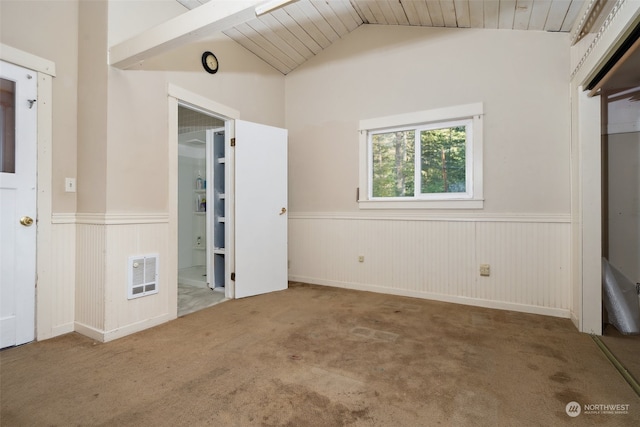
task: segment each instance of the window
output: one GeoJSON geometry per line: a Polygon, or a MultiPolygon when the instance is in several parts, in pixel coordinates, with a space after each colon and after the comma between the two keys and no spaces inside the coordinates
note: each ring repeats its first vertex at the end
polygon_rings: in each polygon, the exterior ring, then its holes
{"type": "Polygon", "coordinates": [[[482,208],[482,104],[467,105],[361,121],[360,164],[360,179],[359,200],[361,208],[482,208]]]}
{"type": "Polygon", "coordinates": [[[15,173],[15,106],[16,82],[0,78],[0,172],[7,173],[15,173]]]}

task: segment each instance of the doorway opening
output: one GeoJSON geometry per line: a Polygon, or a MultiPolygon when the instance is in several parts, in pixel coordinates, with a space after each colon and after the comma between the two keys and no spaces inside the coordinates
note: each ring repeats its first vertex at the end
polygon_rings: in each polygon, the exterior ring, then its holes
{"type": "Polygon", "coordinates": [[[225,120],[209,113],[180,104],[178,108],[178,202],[178,316],[182,316],[216,304],[226,299],[225,286],[225,195],[225,120]]]}
{"type": "MultiPolygon", "coordinates": [[[[201,236],[200,245],[206,245],[206,278],[209,289],[224,288],[224,298],[230,299],[247,297],[287,289],[287,129],[240,120],[238,111],[176,86],[168,85],[169,139],[169,221],[170,235],[169,256],[173,261],[168,275],[177,297],[179,257],[179,209],[184,203],[193,217],[197,216],[196,202],[200,196],[198,207],[202,206],[207,225],[205,236],[201,236]],[[219,119],[205,126],[205,163],[195,166],[206,167],[206,179],[196,169],[191,171],[188,179],[188,200],[179,204],[179,157],[179,112],[181,107],[219,119]],[[223,230],[224,237],[217,229],[223,230]],[[220,126],[224,122],[224,131],[220,126]]],[[[191,228],[191,243],[197,247],[199,234],[194,234],[191,228]]],[[[179,316],[177,300],[174,306],[179,316]]]]}
{"type": "Polygon", "coordinates": [[[608,275],[603,284],[603,342],[616,359],[630,374],[631,378],[640,379],[640,360],[637,356],[640,351],[640,119],[640,44],[639,25],[628,42],[629,47],[604,78],[599,86],[602,102],[602,245],[603,267],[608,275]]]}

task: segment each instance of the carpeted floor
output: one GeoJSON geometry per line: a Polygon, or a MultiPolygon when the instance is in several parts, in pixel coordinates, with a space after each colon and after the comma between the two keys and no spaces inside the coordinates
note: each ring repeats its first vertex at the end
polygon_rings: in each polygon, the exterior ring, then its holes
{"type": "Polygon", "coordinates": [[[190,314],[163,325],[103,345],[75,333],[0,352],[0,423],[4,426],[391,426],[551,426],[640,425],[640,400],[587,335],[577,333],[570,320],[293,283],[288,290],[239,300],[233,300],[190,314]],[[583,412],[575,418],[567,415],[566,406],[576,400],[583,412]],[[618,413],[607,413],[603,405],[617,405],[618,413]]]}

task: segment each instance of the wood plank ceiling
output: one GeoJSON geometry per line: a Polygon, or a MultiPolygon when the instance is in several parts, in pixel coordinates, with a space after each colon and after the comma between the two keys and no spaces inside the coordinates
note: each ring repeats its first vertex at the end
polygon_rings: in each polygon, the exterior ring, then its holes
{"type": "MultiPolygon", "coordinates": [[[[477,28],[569,32],[586,0],[300,0],[222,32],[284,74],[288,73],[304,62],[363,24],[397,25],[456,28],[477,28]]],[[[210,0],[176,0],[191,9],[205,3],[210,0]]]]}

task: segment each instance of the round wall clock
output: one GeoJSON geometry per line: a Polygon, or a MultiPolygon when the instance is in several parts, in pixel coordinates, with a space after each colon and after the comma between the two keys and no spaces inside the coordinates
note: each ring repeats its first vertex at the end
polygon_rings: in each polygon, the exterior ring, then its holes
{"type": "Polygon", "coordinates": [[[207,51],[202,54],[202,64],[205,70],[209,73],[214,74],[218,71],[219,65],[217,58],[212,52],[207,51]]]}

